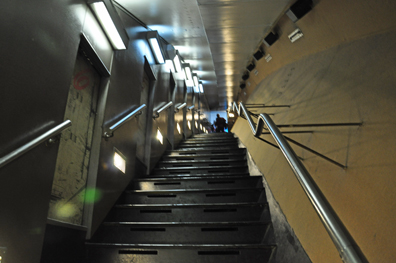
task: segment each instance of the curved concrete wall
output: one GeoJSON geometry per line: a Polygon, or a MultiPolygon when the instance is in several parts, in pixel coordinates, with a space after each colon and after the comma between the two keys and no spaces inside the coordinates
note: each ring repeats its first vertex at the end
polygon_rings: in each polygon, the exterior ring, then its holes
{"type": "MultiPolygon", "coordinates": [[[[288,128],[282,131],[311,130],[315,132],[306,134],[288,134],[287,136],[347,166],[345,170],[300,148],[292,145],[298,155],[304,159],[304,164],[370,262],[395,262],[396,254],[393,249],[393,239],[396,234],[394,223],[396,202],[394,169],[396,165],[394,154],[396,142],[394,135],[396,131],[395,117],[396,51],[393,46],[396,41],[395,21],[393,15],[396,10],[396,4],[388,1],[323,1],[317,3],[312,11],[294,25],[286,16],[280,18],[277,28],[281,35],[279,41],[265,50],[274,58],[268,63],[263,59],[257,63],[258,76],[251,76],[246,89],[241,92],[239,99],[248,103],[290,105],[290,108],[262,108],[256,112],[273,113],[273,120],[278,124],[364,122],[363,127],[288,128]],[[286,37],[297,26],[305,33],[303,38],[292,44],[286,37]]],[[[341,262],[339,255],[299,184],[280,151],[254,138],[244,119],[239,118],[232,129],[246,146],[266,178],[274,195],[312,262],[341,262]]],[[[260,136],[273,142],[270,135],[260,136]]]]}

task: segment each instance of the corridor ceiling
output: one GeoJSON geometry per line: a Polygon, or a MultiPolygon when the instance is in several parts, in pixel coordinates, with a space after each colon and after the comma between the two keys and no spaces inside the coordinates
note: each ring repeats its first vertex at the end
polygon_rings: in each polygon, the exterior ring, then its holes
{"type": "Polygon", "coordinates": [[[293,0],[112,0],[115,4],[121,6],[140,20],[151,30],[157,30],[160,36],[177,49],[186,62],[190,64],[193,72],[197,74],[204,86],[204,91],[210,110],[225,110],[230,103],[237,98],[243,73],[246,71],[246,67],[253,58],[253,54],[262,43],[263,39],[293,0]]]}

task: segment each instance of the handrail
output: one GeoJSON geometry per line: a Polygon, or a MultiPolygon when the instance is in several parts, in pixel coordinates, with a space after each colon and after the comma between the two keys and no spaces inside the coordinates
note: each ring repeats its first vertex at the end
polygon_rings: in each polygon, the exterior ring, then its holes
{"type": "Polygon", "coordinates": [[[195,106],[193,105],[187,108],[188,111],[193,110],[195,106]]]}
{"type": "Polygon", "coordinates": [[[239,109],[235,101],[233,104],[233,110],[236,109],[239,115],[244,114],[255,137],[258,137],[262,132],[264,124],[266,125],[288,162],[305,192],[319,216],[326,229],[339,252],[342,260],[346,263],[368,263],[368,261],[352,237],[322,193],[319,188],[313,180],[311,176],[286,140],[268,114],[259,114],[257,122],[257,126],[255,127],[248,112],[242,102],[239,105],[239,109]]]}
{"type": "Polygon", "coordinates": [[[176,107],[175,108],[175,113],[179,112],[180,110],[187,106],[187,103],[183,103],[181,104],[176,107]]]}
{"type": "Polygon", "coordinates": [[[0,168],[1,168],[12,161],[16,159],[30,150],[34,148],[43,142],[57,135],[67,128],[71,126],[72,124],[71,120],[66,120],[60,124],[41,135],[22,146],[1,158],[0,159],[0,168]]]}
{"type": "Polygon", "coordinates": [[[128,121],[135,116],[138,116],[142,114],[142,111],[145,107],[146,109],[146,104],[142,104],[141,106],[134,110],[126,116],[116,123],[108,128],[106,130],[103,135],[103,137],[108,138],[113,137],[114,134],[113,134],[115,130],[116,130],[119,128],[128,121]]]}
{"type": "Polygon", "coordinates": [[[154,119],[158,118],[161,112],[167,109],[173,105],[173,103],[174,102],[170,101],[159,109],[155,111],[154,110],[153,119],[154,119]]]}

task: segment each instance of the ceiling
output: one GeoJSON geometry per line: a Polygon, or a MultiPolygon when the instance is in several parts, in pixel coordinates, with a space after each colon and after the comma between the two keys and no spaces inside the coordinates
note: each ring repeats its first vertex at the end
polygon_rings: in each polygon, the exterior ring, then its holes
{"type": "Polygon", "coordinates": [[[160,36],[177,49],[186,62],[190,64],[193,72],[197,74],[204,86],[204,92],[210,110],[225,110],[230,103],[236,99],[243,74],[246,70],[246,67],[252,59],[252,55],[262,43],[263,39],[286,8],[294,0],[112,0],[117,4],[123,7],[144,23],[150,30],[157,30],[160,36]]]}

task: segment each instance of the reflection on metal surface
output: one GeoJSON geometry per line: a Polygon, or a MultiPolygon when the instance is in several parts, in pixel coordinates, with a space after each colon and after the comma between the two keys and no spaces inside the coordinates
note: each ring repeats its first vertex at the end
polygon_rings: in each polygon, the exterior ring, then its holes
{"type": "Polygon", "coordinates": [[[181,129],[179,123],[177,123],[177,129],[179,134],[181,134],[181,129]]]}
{"type": "Polygon", "coordinates": [[[188,121],[188,127],[190,131],[191,129],[191,121],[188,121]]]}
{"type": "Polygon", "coordinates": [[[96,16],[103,28],[110,41],[115,49],[119,50],[123,50],[126,49],[126,48],[116,28],[104,3],[100,1],[101,2],[95,2],[90,5],[96,16]]]}
{"type": "Polygon", "coordinates": [[[163,138],[162,134],[159,129],[158,127],[157,132],[157,136],[156,136],[158,140],[162,145],[163,143],[163,138]]]}

